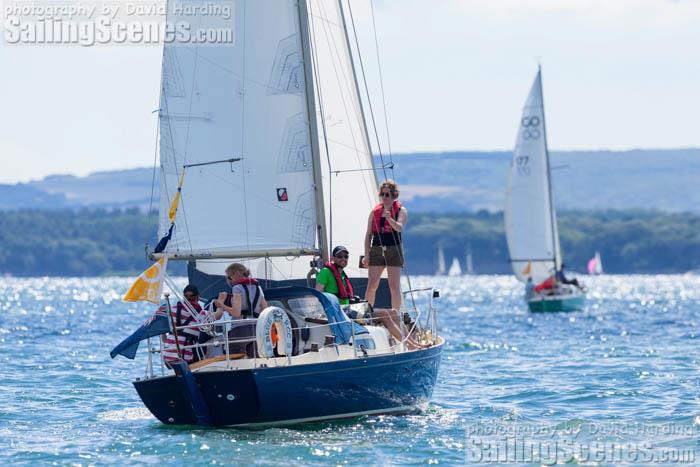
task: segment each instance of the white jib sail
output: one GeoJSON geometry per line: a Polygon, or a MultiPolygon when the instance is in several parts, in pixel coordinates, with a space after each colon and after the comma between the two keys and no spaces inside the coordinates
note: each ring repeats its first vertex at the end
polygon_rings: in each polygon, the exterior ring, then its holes
{"type": "Polygon", "coordinates": [[[524,272],[530,263],[530,274],[535,282],[543,280],[551,274],[560,258],[556,218],[550,197],[548,159],[545,135],[543,102],[541,90],[541,74],[538,72],[523,110],[509,174],[505,206],[505,229],[513,272],[519,280],[525,281],[527,277],[524,272]]]}
{"type": "Polygon", "coordinates": [[[363,119],[362,105],[353,68],[352,53],[347,40],[354,42],[351,35],[346,36],[346,27],[349,22],[347,7],[343,10],[343,3],[337,0],[307,0],[309,5],[311,38],[316,79],[315,85],[316,107],[319,130],[321,168],[328,239],[329,245],[345,245],[351,254],[346,271],[350,277],[366,276],[366,269],[359,269],[359,258],[364,252],[364,237],[369,213],[378,202],[378,188],[370,146],[363,119]]]}

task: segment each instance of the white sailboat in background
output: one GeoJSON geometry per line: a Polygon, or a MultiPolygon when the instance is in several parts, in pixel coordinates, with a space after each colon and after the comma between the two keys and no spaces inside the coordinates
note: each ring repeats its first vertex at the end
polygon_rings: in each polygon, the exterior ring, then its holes
{"type": "Polygon", "coordinates": [[[599,251],[596,251],[594,257],[590,259],[587,265],[587,270],[589,275],[600,275],[604,273],[602,262],[599,251]]]}
{"type": "Polygon", "coordinates": [[[466,269],[465,274],[468,275],[473,275],[475,274],[473,264],[473,258],[472,254],[471,247],[467,250],[466,259],[466,269]]]}
{"type": "Polygon", "coordinates": [[[439,276],[443,276],[446,275],[447,271],[445,259],[444,251],[441,245],[439,246],[438,247],[438,251],[437,255],[438,265],[436,270],[435,275],[439,276]]]}
{"type": "Polygon", "coordinates": [[[521,281],[527,283],[526,300],[531,311],[565,311],[579,309],[583,306],[585,295],[576,286],[556,282],[555,273],[561,269],[562,261],[551,183],[551,173],[546,133],[541,74],[540,68],[532,86],[520,120],[517,139],[509,174],[505,206],[505,228],[511,263],[515,276],[521,281]],[[546,281],[550,287],[542,288],[536,285],[546,281]]]}
{"type": "Polygon", "coordinates": [[[461,266],[458,259],[457,258],[453,258],[453,260],[447,274],[450,277],[457,277],[462,275],[462,271],[461,266]]]}

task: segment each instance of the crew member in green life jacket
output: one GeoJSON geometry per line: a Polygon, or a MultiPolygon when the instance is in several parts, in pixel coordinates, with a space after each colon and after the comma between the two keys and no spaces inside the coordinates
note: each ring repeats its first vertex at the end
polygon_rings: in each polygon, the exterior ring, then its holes
{"type": "Polygon", "coordinates": [[[348,305],[353,296],[353,290],[349,279],[343,269],[348,265],[349,251],[343,246],[336,246],[332,252],[332,261],[327,263],[324,268],[319,271],[316,278],[316,289],[322,292],[330,293],[337,296],[341,305],[348,305]]]}

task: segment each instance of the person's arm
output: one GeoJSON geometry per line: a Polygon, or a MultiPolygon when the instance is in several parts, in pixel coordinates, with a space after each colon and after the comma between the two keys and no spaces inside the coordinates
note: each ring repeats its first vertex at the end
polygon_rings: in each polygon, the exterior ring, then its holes
{"type": "Polygon", "coordinates": [[[260,309],[263,310],[267,308],[269,306],[265,298],[263,296],[260,300],[260,309]]]}
{"type": "Polygon", "coordinates": [[[398,232],[402,231],[406,223],[407,219],[407,211],[405,207],[401,207],[400,212],[399,210],[398,220],[394,220],[390,214],[385,217],[393,229],[398,232]]]}
{"type": "Polygon", "coordinates": [[[323,268],[317,273],[316,280],[315,289],[319,291],[324,292],[327,284],[327,268],[323,268]]]}
{"type": "Polygon", "coordinates": [[[372,210],[369,216],[364,243],[364,257],[362,262],[364,267],[368,267],[369,263],[370,246],[372,237],[372,225],[374,214],[372,210]]]}
{"type": "Polygon", "coordinates": [[[226,293],[221,292],[218,299],[214,302],[217,309],[215,316],[215,319],[219,319],[225,310],[230,315],[235,318],[239,318],[241,315],[241,307],[242,299],[240,294],[236,293],[232,294],[231,306],[224,305],[224,301],[226,297],[226,293]]]}

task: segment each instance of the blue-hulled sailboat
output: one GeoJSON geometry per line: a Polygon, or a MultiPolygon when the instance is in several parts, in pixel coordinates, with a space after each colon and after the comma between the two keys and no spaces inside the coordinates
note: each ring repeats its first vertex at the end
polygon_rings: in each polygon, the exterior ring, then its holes
{"type": "MultiPolygon", "coordinates": [[[[160,341],[150,340],[147,374],[133,383],[146,407],[163,423],[220,426],[265,426],[351,417],[367,414],[402,413],[418,410],[429,401],[436,381],[444,341],[437,333],[437,315],[432,301],[438,292],[425,288],[426,300],[411,300],[413,308],[405,310],[405,329],[422,347],[413,350],[370,319],[351,321],[334,296],[311,289],[313,275],[328,258],[332,244],[344,244],[355,258],[345,270],[361,295],[366,285],[366,271],[358,267],[367,215],[376,202],[378,184],[353,59],[352,43],[346,24],[347,7],[341,0],[236,0],[230,26],[236,35],[232,44],[214,46],[168,43],[164,47],[160,114],[160,233],[163,237],[154,256],[188,261],[189,280],[208,299],[227,289],[222,272],[231,261],[243,262],[262,283],[269,307],[256,319],[224,321],[204,328],[214,337],[205,346],[223,348],[223,354],[190,364],[180,360],[168,368],[158,358],[160,341]],[[254,324],[255,356],[230,353],[228,328],[254,324]],[[177,195],[180,199],[177,211],[168,209],[177,195]]],[[[205,26],[212,20],[209,16],[179,18],[168,1],[168,22],[183,20],[205,26]]],[[[366,304],[351,305],[360,317],[366,304]]],[[[379,292],[376,305],[381,308],[383,297],[379,292]]]]}

